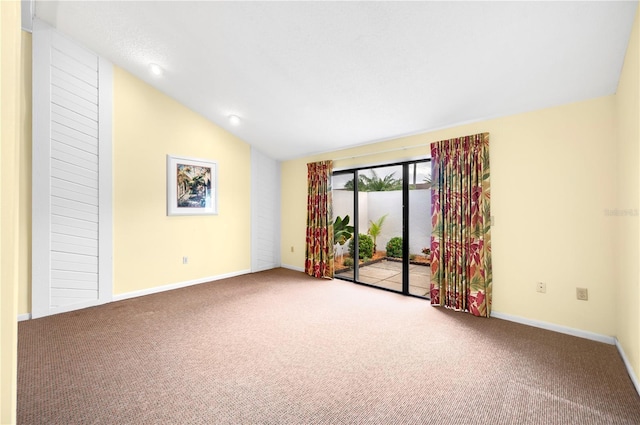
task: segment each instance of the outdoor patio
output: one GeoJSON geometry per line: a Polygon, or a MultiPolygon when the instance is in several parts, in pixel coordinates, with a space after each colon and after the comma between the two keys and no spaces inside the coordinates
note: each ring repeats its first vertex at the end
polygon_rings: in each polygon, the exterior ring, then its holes
{"type": "MultiPolygon", "coordinates": [[[[402,292],[402,262],[385,260],[365,265],[361,265],[359,269],[359,282],[389,289],[398,292],[402,292]]],[[[410,264],[409,269],[409,294],[423,297],[428,296],[429,291],[430,273],[430,267],[425,265],[410,264]]],[[[349,279],[353,279],[353,270],[352,269],[335,274],[337,277],[341,277],[349,279]]]]}

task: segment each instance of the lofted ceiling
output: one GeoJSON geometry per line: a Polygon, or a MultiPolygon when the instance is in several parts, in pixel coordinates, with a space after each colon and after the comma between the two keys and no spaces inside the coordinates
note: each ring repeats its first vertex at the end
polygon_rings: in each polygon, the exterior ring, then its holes
{"type": "Polygon", "coordinates": [[[461,124],[615,94],[638,1],[438,2],[331,2],[107,1],[35,1],[35,15],[275,159],[284,160],[461,124]],[[165,72],[159,77],[149,73],[149,63],[160,65],[165,72]],[[228,115],[241,117],[238,126],[230,124],[228,115]]]}

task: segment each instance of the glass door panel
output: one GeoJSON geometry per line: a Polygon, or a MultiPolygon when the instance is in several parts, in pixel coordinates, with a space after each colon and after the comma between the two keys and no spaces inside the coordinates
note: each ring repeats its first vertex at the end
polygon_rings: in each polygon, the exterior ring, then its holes
{"type": "Polygon", "coordinates": [[[431,230],[431,166],[429,161],[409,164],[409,247],[409,293],[416,296],[429,297],[430,272],[429,257],[431,230]]]}
{"type": "Polygon", "coordinates": [[[359,264],[358,278],[359,282],[392,290],[402,293],[402,255],[403,211],[402,192],[403,178],[402,165],[386,166],[359,170],[358,175],[359,255],[360,259],[359,264]]]}
{"type": "Polygon", "coordinates": [[[334,233],[334,254],[335,276],[352,280],[354,279],[354,263],[352,258],[350,257],[348,247],[353,239],[354,227],[354,195],[353,180],[354,172],[350,172],[345,174],[334,174],[332,182],[334,233]]]}

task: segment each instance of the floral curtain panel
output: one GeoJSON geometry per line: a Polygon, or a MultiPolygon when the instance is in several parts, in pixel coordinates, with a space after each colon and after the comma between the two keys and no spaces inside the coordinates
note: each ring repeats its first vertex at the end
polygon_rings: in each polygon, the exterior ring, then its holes
{"type": "Polygon", "coordinates": [[[332,204],[332,192],[331,181],[333,161],[325,161],[307,164],[308,172],[307,222],[305,272],[311,276],[322,278],[333,278],[334,274],[333,241],[332,204]]]}
{"type": "Polygon", "coordinates": [[[431,304],[468,312],[477,316],[489,317],[491,310],[492,271],[491,250],[489,134],[483,133],[474,135],[437,142],[431,145],[432,167],[432,198],[431,281],[430,286],[431,304]]]}

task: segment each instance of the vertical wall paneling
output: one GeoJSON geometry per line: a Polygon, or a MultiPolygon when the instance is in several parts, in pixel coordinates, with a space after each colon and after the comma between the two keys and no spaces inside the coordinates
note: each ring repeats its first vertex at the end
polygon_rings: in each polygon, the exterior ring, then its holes
{"type": "Polygon", "coordinates": [[[280,163],[268,157],[252,147],[251,152],[251,227],[251,266],[252,272],[256,272],[279,267],[280,263],[280,163]]]}
{"type": "Polygon", "coordinates": [[[111,142],[112,104],[112,65],[97,55],[83,48],[40,21],[34,19],[33,28],[33,179],[32,317],[38,317],[104,303],[110,301],[112,296],[112,164],[111,142]]]}
{"type": "Polygon", "coordinates": [[[99,149],[98,156],[100,175],[98,184],[99,190],[99,216],[98,231],[100,236],[98,242],[99,258],[98,256],[99,299],[100,303],[111,302],[113,295],[113,222],[112,187],[113,179],[112,175],[113,165],[112,160],[113,86],[113,69],[112,64],[103,58],[99,58],[99,70],[98,74],[99,84],[99,149]]]}

